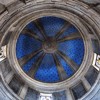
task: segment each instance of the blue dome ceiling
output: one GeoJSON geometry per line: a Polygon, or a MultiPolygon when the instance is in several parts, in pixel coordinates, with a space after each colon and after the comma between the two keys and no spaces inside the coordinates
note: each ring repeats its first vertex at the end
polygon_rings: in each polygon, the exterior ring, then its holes
{"type": "MultiPolygon", "coordinates": [[[[34,79],[42,82],[51,83],[60,82],[61,80],[59,76],[59,72],[57,68],[57,64],[55,64],[55,61],[51,53],[46,53],[42,60],[41,64],[40,65],[35,73],[34,77],[33,77],[34,79]]],[[[79,68],[81,64],[84,56],[84,44],[82,38],[76,38],[74,39],[70,39],[65,41],[59,42],[57,44],[57,49],[67,56],[68,56],[79,68]]],[[[27,55],[31,54],[31,53],[36,51],[40,48],[41,48],[43,43],[34,38],[27,35],[28,34],[23,34],[23,30],[19,37],[17,41],[16,48],[16,53],[18,60],[22,58],[27,55]]],[[[43,17],[39,19],[39,20],[44,28],[45,32],[47,37],[54,38],[55,38],[56,34],[60,31],[63,26],[64,26],[65,22],[68,23],[70,23],[60,18],[50,16],[48,17],[43,17]]],[[[39,53],[24,64],[22,68],[25,73],[28,73],[31,68],[34,67],[35,67],[34,64],[39,59],[42,54],[42,52],[39,53]]],[[[74,73],[72,69],[68,63],[66,63],[66,62],[62,57],[57,54],[56,57],[57,59],[60,63],[66,73],[68,78],[71,77],[74,73]]],[[[76,33],[78,33],[79,34],[77,29],[72,25],[70,25],[70,27],[65,30],[58,38],[59,40],[67,36],[70,36],[76,33]]],[[[34,22],[30,22],[25,28],[26,28],[37,34],[41,39],[43,39],[43,35],[42,37],[40,30],[37,28],[35,23],[34,22]]]]}

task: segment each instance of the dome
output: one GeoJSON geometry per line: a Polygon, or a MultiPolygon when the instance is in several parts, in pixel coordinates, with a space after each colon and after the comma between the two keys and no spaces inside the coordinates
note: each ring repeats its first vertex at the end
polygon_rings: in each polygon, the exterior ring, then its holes
{"type": "Polygon", "coordinates": [[[99,93],[100,95],[100,74],[99,76],[100,68],[100,26],[100,13],[99,8],[100,10],[99,4],[100,5],[99,1],[89,0],[83,0],[79,1],[71,0],[16,0],[7,0],[9,1],[4,0],[4,2],[0,1],[0,47],[1,45],[0,54],[0,74],[1,78],[0,82],[1,86],[0,91],[0,100],[59,100],[95,100],[100,98],[99,93]]]}

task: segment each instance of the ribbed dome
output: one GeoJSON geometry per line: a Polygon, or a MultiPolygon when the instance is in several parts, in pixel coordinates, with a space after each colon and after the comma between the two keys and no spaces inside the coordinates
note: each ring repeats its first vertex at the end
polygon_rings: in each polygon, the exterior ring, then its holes
{"type": "Polygon", "coordinates": [[[19,61],[21,64],[21,59],[22,59],[26,56],[34,53],[35,52],[36,52],[42,48],[43,49],[34,56],[23,64],[22,63],[22,68],[28,75],[33,69],[33,74],[35,69],[34,67],[38,67],[35,72],[34,77],[32,75],[31,77],[39,81],[50,83],[58,82],[66,79],[72,76],[77,70],[80,66],[82,62],[84,55],[84,44],[82,38],[79,33],[77,29],[71,24],[60,18],[54,17],[50,17],[44,17],[30,23],[24,28],[18,39],[16,49],[16,54],[19,61]],[[64,73],[60,73],[58,66],[60,66],[56,63],[60,63],[61,68],[62,67],[64,73]],[[36,65],[39,59],[41,59],[41,63],[37,66],[36,65]],[[35,34],[40,38],[38,39],[31,35],[33,34],[35,34]],[[45,52],[44,57],[40,58],[41,56],[45,52]],[[67,61],[63,58],[66,57],[67,59],[67,61]],[[29,31],[32,34],[30,35],[29,36],[29,31]],[[45,34],[46,38],[45,40],[44,36],[45,34]],[[76,66],[78,67],[76,68],[72,68],[76,66]],[[64,75],[59,75],[62,74],[64,75]]]}
{"type": "Polygon", "coordinates": [[[95,100],[100,99],[100,5],[99,0],[0,0],[0,100],[48,100],[91,100],[95,100]]]}

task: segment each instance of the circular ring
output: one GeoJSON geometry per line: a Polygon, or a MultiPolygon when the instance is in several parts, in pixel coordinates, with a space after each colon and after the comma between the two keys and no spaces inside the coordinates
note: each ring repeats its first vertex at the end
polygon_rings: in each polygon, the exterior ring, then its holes
{"type": "MultiPolygon", "coordinates": [[[[13,65],[15,65],[14,68],[20,76],[20,77],[22,77],[22,78],[24,81],[27,82],[30,86],[33,87],[33,88],[36,87],[36,89],[38,89],[40,91],[41,90],[43,91],[43,88],[44,88],[44,90],[47,90],[47,91],[54,91],[55,90],[55,91],[58,91],[58,90],[65,89],[68,85],[72,85],[73,81],[75,82],[78,81],[79,78],[78,77],[82,75],[82,73],[84,73],[84,70],[85,70],[86,73],[86,70],[88,70],[89,67],[88,67],[89,65],[86,66],[87,61],[90,64],[89,62],[91,62],[93,58],[93,52],[91,51],[92,52],[91,55],[89,55],[91,49],[92,50],[91,46],[89,44],[91,44],[91,40],[88,38],[87,34],[88,34],[87,30],[84,28],[84,31],[83,28],[84,26],[80,23],[81,26],[79,26],[77,25],[78,26],[78,29],[81,33],[83,33],[82,37],[83,36],[84,39],[86,41],[84,42],[85,48],[86,50],[85,50],[85,55],[83,60],[83,63],[81,65],[80,69],[70,78],[68,80],[62,82],[59,82],[59,83],[55,83],[54,84],[52,83],[52,85],[48,83],[42,83],[42,82],[39,82],[30,78],[29,76],[26,75],[25,73],[22,71],[22,69],[20,68],[20,66],[16,58],[16,55],[15,55],[16,53],[15,53],[16,50],[15,49],[16,48],[16,45],[15,45],[17,41],[17,39],[21,31],[22,31],[23,28],[26,26],[27,23],[31,22],[32,21],[40,17],[40,16],[45,16],[50,14],[51,15],[51,13],[52,13],[53,16],[57,16],[57,17],[60,17],[64,19],[71,20],[71,19],[68,19],[70,15],[71,16],[70,18],[76,18],[72,16],[70,14],[69,16],[66,16],[71,13],[69,13],[67,14],[67,11],[65,15],[63,15],[62,16],[56,12],[56,10],[52,12],[51,10],[50,11],[48,10],[46,15],[46,12],[45,13],[43,13],[44,12],[44,10],[43,11],[38,12],[39,15],[34,14],[32,15],[33,16],[33,15],[37,15],[35,16],[33,18],[31,17],[31,20],[27,22],[26,22],[26,24],[24,23],[24,24],[22,24],[22,28],[21,25],[19,26],[21,30],[20,31],[18,30],[18,32],[15,32],[14,36],[15,36],[15,34],[17,34],[17,36],[16,37],[11,37],[11,39],[14,39],[10,41],[9,45],[10,44],[10,47],[8,47],[9,48],[9,54],[11,54],[9,55],[9,58],[12,58],[14,62],[13,62],[13,65]],[[48,13],[48,12],[51,12],[51,13],[48,13]],[[25,26],[23,27],[23,25],[25,26]],[[87,40],[89,41],[87,42],[87,40]],[[12,49],[10,50],[10,48],[12,49]],[[84,69],[86,67],[86,69],[84,69]],[[82,30],[81,27],[82,27],[82,30]],[[87,56],[90,56],[90,57],[87,56]],[[53,12],[55,12],[53,13],[53,12]],[[13,41],[13,40],[15,40],[13,41]],[[11,47],[11,46],[13,46],[11,47]],[[89,58],[91,58],[89,59],[89,58]],[[86,59],[88,59],[86,60],[86,59]],[[55,13],[56,13],[56,14],[55,13]],[[85,35],[84,35],[85,34],[85,35]],[[85,38],[84,38],[85,37],[85,38]],[[87,38],[88,38],[88,39],[87,38]],[[80,74],[81,74],[81,75],[80,74]]],[[[79,19],[78,22],[76,22],[77,20],[75,22],[73,22],[76,27],[76,23],[78,24],[79,23],[79,19]]],[[[12,63],[12,60],[11,60],[11,63],[12,63]]],[[[71,22],[72,23],[73,20],[71,22]]],[[[31,15],[30,15],[31,16],[31,15]]],[[[29,19],[29,18],[28,18],[29,19]]],[[[70,87],[70,86],[69,87],[70,87]]]]}

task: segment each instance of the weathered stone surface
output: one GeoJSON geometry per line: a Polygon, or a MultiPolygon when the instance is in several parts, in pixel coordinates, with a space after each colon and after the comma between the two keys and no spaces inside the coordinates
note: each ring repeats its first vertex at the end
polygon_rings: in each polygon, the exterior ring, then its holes
{"type": "MultiPolygon", "coordinates": [[[[4,84],[1,79],[0,77],[0,100],[21,100],[19,99],[15,99],[14,95],[13,97],[12,95],[6,88],[4,84]]],[[[17,1],[19,0],[0,0],[0,4],[1,2],[0,7],[0,13],[4,11],[5,10],[5,6],[4,6],[5,4],[8,8],[8,12],[12,12],[13,13],[12,11],[17,9],[17,8],[20,6],[16,7],[16,1],[17,1]],[[9,4],[13,3],[13,8],[12,5],[9,4]],[[7,6],[8,5],[10,6],[7,6]]],[[[100,82],[99,82],[92,92],[90,92],[92,93],[88,95],[90,96],[86,96],[88,97],[80,100],[90,100],[91,97],[91,100],[100,100],[100,82]]],[[[31,93],[33,92],[29,92],[28,96],[24,99],[27,100],[36,100],[37,96],[33,94],[31,93]],[[36,99],[33,99],[34,98],[36,99]]],[[[89,4],[89,3],[92,4],[100,3],[100,0],[81,0],[83,1],[89,4]]],[[[59,95],[59,96],[58,96],[59,100],[65,100],[65,97],[61,98],[60,96],[61,95],[64,95],[62,94],[55,94],[58,95],[59,95]]],[[[99,4],[96,8],[96,9],[100,14],[100,6],[99,4]]],[[[9,71],[9,67],[8,69],[6,69],[8,72],[3,73],[6,74],[3,76],[6,76],[7,75],[9,71]]],[[[23,2],[28,1],[32,1],[30,0],[20,0],[20,1],[25,1],[23,2]]],[[[22,6],[25,5],[21,2],[20,5],[22,6]]],[[[45,0],[37,0],[38,2],[43,1],[45,0]]],[[[62,1],[60,0],[50,0],[53,1],[62,1]]],[[[3,70],[5,70],[5,69],[4,67],[3,70]]],[[[70,0],[72,1],[74,0],[70,0]]],[[[79,9],[80,11],[80,8],[79,9]]]]}
{"type": "Polygon", "coordinates": [[[5,6],[4,5],[0,3],[0,13],[1,13],[5,10],[5,6]]]}
{"type": "Polygon", "coordinates": [[[88,3],[100,3],[100,0],[81,0],[88,3]]]}
{"type": "Polygon", "coordinates": [[[0,3],[6,5],[11,4],[13,2],[18,1],[16,0],[0,0],[0,3]]]}

